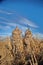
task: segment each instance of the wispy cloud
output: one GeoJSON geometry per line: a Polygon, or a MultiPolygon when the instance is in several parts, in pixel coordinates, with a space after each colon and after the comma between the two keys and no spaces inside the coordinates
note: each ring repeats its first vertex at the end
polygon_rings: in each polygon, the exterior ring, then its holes
{"type": "Polygon", "coordinates": [[[5,30],[9,30],[10,28],[10,31],[12,27],[14,27],[18,26],[23,32],[22,33],[24,34],[26,29],[28,29],[28,27],[38,28],[38,26],[36,24],[29,20],[25,18],[21,17],[17,20],[15,21],[16,20],[11,21],[3,17],[0,17],[1,21],[2,20],[4,21],[0,22],[0,29],[5,30]],[[4,24],[8,26],[1,26],[1,24],[4,24]]]}
{"type": "MultiPolygon", "coordinates": [[[[10,15],[15,13],[9,11],[9,12],[4,10],[0,10],[0,13],[10,15]]],[[[14,12],[15,12],[15,11],[14,10],[14,12]]]]}
{"type": "Polygon", "coordinates": [[[13,27],[17,25],[17,24],[3,17],[0,17],[1,20],[3,20],[3,22],[0,22],[0,24],[3,23],[1,24],[5,24],[9,26],[13,26],[13,27]]]}
{"type": "Polygon", "coordinates": [[[3,36],[10,36],[12,34],[10,33],[0,33],[1,38],[3,36]]]}
{"type": "Polygon", "coordinates": [[[33,34],[33,37],[40,39],[43,39],[43,34],[38,32],[37,32],[33,34]]]}
{"type": "Polygon", "coordinates": [[[4,26],[0,25],[0,29],[5,30],[11,29],[11,27],[9,26],[4,26]]]}
{"type": "MultiPolygon", "coordinates": [[[[21,17],[18,13],[16,13],[16,11],[13,11],[11,12],[10,11],[9,12],[4,10],[0,10],[0,13],[4,13],[10,15],[10,14],[14,14],[15,15],[16,14],[16,16],[19,18],[18,21],[16,22],[16,24],[19,24],[23,26],[27,26],[27,27],[29,26],[34,28],[38,28],[39,26],[36,25],[37,24],[31,21],[31,20],[26,19],[27,18],[21,17]]],[[[8,21],[8,20],[2,17],[0,17],[0,19],[2,19],[8,21]]],[[[14,22],[15,23],[15,22],[14,22]]],[[[14,25],[14,24],[13,25],[14,25]]]]}
{"type": "Polygon", "coordinates": [[[34,28],[38,28],[40,26],[38,26],[34,23],[31,21],[27,19],[22,17],[19,21],[19,23],[29,26],[34,28]]]}
{"type": "Polygon", "coordinates": [[[9,25],[12,26],[14,26],[14,24],[18,24],[23,26],[26,27],[31,27],[36,28],[40,27],[36,25],[36,24],[29,20],[25,18],[21,17],[20,17],[15,21],[16,20],[11,21],[3,17],[0,17],[0,19],[4,20],[4,22],[5,20],[7,25],[9,21],[10,23],[9,25]],[[11,23],[11,22],[12,22],[13,23],[11,23]]]}
{"type": "Polygon", "coordinates": [[[4,22],[0,22],[1,23],[14,27],[18,25],[16,23],[12,23],[4,22]]]}

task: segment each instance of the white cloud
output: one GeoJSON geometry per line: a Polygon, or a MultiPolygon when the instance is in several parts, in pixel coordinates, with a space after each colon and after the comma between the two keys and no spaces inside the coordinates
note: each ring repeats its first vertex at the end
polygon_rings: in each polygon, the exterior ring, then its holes
{"type": "Polygon", "coordinates": [[[14,13],[3,10],[0,10],[0,13],[9,15],[12,14],[14,13]]]}
{"type": "Polygon", "coordinates": [[[0,33],[0,37],[3,36],[10,36],[12,34],[10,33],[0,33]]]}
{"type": "Polygon", "coordinates": [[[43,39],[43,34],[38,32],[36,33],[35,34],[34,32],[33,37],[40,39],[43,39]]]}
{"type": "Polygon", "coordinates": [[[38,28],[39,26],[36,25],[36,24],[29,20],[25,18],[21,17],[15,22],[13,20],[13,22],[3,17],[0,17],[0,19],[4,20],[5,21],[7,22],[0,22],[11,26],[19,25],[23,25],[21,26],[28,27],[29,26],[34,28],[38,28]]]}
{"type": "Polygon", "coordinates": [[[21,24],[27,25],[31,27],[38,28],[38,26],[34,23],[31,21],[27,19],[22,17],[19,21],[21,24]]]}
{"type": "Polygon", "coordinates": [[[0,25],[0,29],[7,30],[12,28],[9,26],[4,26],[0,25]]]}
{"type": "Polygon", "coordinates": [[[0,30],[1,29],[7,30],[12,28],[10,27],[14,27],[18,26],[23,32],[24,35],[24,31],[29,28],[27,26],[27,25],[34,28],[38,28],[38,26],[34,24],[34,23],[29,20],[28,20],[25,18],[21,18],[18,20],[16,21],[18,22],[11,21],[3,17],[0,17],[0,19],[4,20],[5,21],[1,22],[0,23],[8,25],[6,27],[4,26],[0,26],[0,30]],[[22,27],[22,25],[23,25],[23,26],[22,27]],[[26,25],[26,26],[25,27],[25,25],[26,25]]]}
{"type": "Polygon", "coordinates": [[[11,26],[13,26],[13,27],[17,25],[19,25],[3,17],[0,17],[1,20],[3,20],[3,22],[0,22],[1,23],[11,26]],[[4,22],[5,21],[7,22],[4,22]]]}
{"type": "Polygon", "coordinates": [[[16,23],[4,22],[0,22],[1,23],[5,24],[9,26],[13,26],[14,27],[18,25],[16,23]]]}
{"type": "MultiPolygon", "coordinates": [[[[24,25],[25,26],[26,25],[27,27],[27,25],[34,28],[38,28],[39,26],[36,25],[36,24],[29,20],[20,16],[17,14],[16,14],[19,18],[18,22],[20,25],[24,25]]],[[[4,10],[0,10],[0,13],[4,13],[9,15],[10,14],[15,14],[17,12],[15,11],[9,12],[4,10]]],[[[2,17],[0,17],[0,19],[2,19],[6,21],[10,21],[2,17]]],[[[13,25],[14,27],[15,22],[14,25],[12,22],[12,25],[10,24],[11,27],[13,25]]],[[[17,23],[17,22],[16,21],[16,23],[17,23]]]]}

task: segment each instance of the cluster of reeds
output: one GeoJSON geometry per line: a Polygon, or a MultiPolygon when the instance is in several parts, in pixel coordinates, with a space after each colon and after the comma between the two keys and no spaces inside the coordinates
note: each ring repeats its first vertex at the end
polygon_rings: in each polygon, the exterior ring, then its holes
{"type": "Polygon", "coordinates": [[[30,30],[28,30],[25,32],[25,36],[24,37],[21,37],[20,33],[21,34],[21,31],[20,32],[18,28],[15,29],[14,32],[13,31],[12,38],[9,40],[9,38],[7,38],[7,40],[4,41],[4,42],[0,42],[0,65],[43,65],[43,40],[36,39],[34,37],[32,37],[32,34],[30,30]],[[5,56],[3,55],[4,53],[6,53],[6,57],[4,58],[4,61],[3,61],[3,59],[1,60],[1,57],[5,56]],[[5,50],[5,52],[3,52],[5,50]],[[3,54],[1,55],[1,54],[3,54]],[[5,61],[5,62],[4,62],[5,61]],[[1,62],[2,62],[2,63],[1,62]]]}

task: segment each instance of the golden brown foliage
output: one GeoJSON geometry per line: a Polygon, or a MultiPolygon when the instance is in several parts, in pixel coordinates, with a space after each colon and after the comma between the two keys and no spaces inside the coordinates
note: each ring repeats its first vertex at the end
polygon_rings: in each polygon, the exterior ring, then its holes
{"type": "Polygon", "coordinates": [[[17,26],[16,28],[12,33],[12,35],[11,40],[8,36],[5,40],[6,41],[1,42],[3,41],[0,41],[0,65],[43,65],[43,64],[40,63],[43,63],[43,40],[35,39],[32,35],[31,31],[30,30],[26,30],[25,35],[23,38],[21,35],[21,30],[17,29],[19,28],[17,26]]]}

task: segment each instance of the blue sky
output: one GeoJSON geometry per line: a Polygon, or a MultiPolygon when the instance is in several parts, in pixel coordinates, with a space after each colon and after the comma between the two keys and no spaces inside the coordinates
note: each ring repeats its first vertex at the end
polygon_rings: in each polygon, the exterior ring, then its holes
{"type": "Polygon", "coordinates": [[[6,0],[0,3],[0,35],[10,35],[13,29],[17,26],[18,26],[21,30],[26,31],[24,30],[28,28],[26,27],[30,28],[33,33],[37,33],[42,35],[43,33],[43,0],[14,0],[16,1],[12,0],[6,0]],[[19,23],[19,24],[18,25],[18,23],[19,23]]]}

